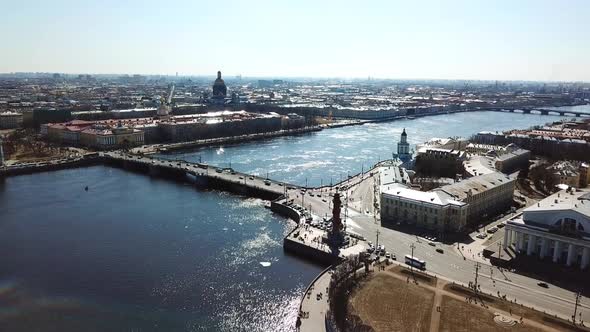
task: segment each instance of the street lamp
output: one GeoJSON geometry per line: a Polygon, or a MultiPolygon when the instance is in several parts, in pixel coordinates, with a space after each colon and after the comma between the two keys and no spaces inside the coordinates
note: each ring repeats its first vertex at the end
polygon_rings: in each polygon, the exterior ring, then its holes
{"type": "MultiPolygon", "coordinates": [[[[411,257],[413,261],[414,259],[414,253],[413,255],[415,247],[414,243],[413,242],[410,246],[411,250],[411,257]]],[[[414,265],[410,264],[411,273],[413,278],[414,278],[413,271],[413,266],[414,265]]]]}

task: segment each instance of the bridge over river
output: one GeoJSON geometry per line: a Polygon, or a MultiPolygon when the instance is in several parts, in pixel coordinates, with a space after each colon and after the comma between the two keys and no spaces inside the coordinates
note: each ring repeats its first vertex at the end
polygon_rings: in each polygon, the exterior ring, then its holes
{"type": "MultiPolygon", "coordinates": [[[[491,111],[506,112],[516,113],[518,112],[526,114],[554,115],[565,116],[586,117],[590,117],[590,113],[584,112],[575,111],[567,110],[545,109],[541,108],[529,108],[525,107],[521,108],[497,107],[491,107],[487,108],[483,108],[479,110],[491,111]]],[[[471,111],[476,111],[475,109],[471,111]]]]}
{"type": "Polygon", "coordinates": [[[175,177],[181,179],[190,179],[194,181],[196,185],[214,189],[219,189],[244,195],[273,200],[287,194],[287,190],[300,190],[300,186],[290,184],[263,177],[243,173],[236,171],[231,168],[223,168],[201,163],[197,163],[180,160],[175,160],[161,159],[150,156],[145,156],[118,151],[100,153],[106,164],[144,173],[156,176],[169,177],[175,177]]]}

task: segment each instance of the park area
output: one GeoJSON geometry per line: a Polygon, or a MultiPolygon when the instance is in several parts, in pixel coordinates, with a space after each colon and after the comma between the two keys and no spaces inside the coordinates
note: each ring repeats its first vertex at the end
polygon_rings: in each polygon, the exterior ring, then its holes
{"type": "Polygon", "coordinates": [[[400,265],[389,269],[380,269],[362,282],[349,299],[349,314],[353,319],[361,321],[366,326],[377,332],[406,331],[481,331],[485,332],[504,331],[590,331],[583,327],[575,326],[568,322],[499,298],[483,294],[475,295],[470,289],[417,272],[411,272],[400,265]]]}

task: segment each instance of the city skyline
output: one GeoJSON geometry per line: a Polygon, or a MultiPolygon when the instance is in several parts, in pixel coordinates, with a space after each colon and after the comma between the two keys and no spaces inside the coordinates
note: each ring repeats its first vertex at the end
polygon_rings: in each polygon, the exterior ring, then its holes
{"type": "Polygon", "coordinates": [[[123,5],[110,1],[88,4],[60,0],[49,4],[31,0],[28,4],[12,3],[6,5],[7,17],[0,25],[3,31],[10,31],[0,49],[5,58],[0,65],[0,72],[38,72],[165,75],[209,76],[221,69],[225,76],[339,78],[482,80],[565,81],[590,81],[590,48],[585,41],[585,32],[590,30],[590,24],[583,16],[590,4],[582,1],[569,1],[558,5],[548,1],[497,2],[490,4],[456,1],[439,4],[428,1],[419,4],[377,2],[369,6],[355,2],[326,2],[319,4],[306,1],[293,4],[266,2],[253,6],[237,1],[226,1],[224,5],[198,2],[179,1],[164,5],[154,2],[131,3],[123,5]]]}

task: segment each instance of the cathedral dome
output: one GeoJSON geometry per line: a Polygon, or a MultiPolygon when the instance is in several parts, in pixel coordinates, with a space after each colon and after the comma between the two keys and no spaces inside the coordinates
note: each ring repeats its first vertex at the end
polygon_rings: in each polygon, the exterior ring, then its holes
{"type": "Polygon", "coordinates": [[[219,70],[217,74],[217,78],[214,82],[213,87],[213,96],[216,97],[226,97],[227,93],[227,88],[224,81],[221,77],[221,73],[219,70]]]}

